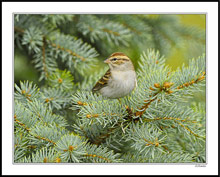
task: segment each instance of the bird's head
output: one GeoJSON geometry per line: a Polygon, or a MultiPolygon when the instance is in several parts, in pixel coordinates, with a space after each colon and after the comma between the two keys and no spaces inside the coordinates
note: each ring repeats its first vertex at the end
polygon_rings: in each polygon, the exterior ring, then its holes
{"type": "Polygon", "coordinates": [[[104,62],[108,64],[111,70],[119,71],[123,71],[134,70],[134,67],[132,62],[129,57],[125,55],[126,54],[119,52],[115,52],[117,53],[114,53],[107,58],[104,62]]]}

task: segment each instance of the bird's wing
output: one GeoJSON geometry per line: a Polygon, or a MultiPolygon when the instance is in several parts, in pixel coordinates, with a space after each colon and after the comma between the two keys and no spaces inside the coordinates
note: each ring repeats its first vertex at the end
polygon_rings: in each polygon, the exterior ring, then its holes
{"type": "Polygon", "coordinates": [[[92,90],[93,92],[98,91],[102,88],[106,86],[109,79],[110,79],[111,75],[110,68],[105,74],[95,85],[92,90]]]}

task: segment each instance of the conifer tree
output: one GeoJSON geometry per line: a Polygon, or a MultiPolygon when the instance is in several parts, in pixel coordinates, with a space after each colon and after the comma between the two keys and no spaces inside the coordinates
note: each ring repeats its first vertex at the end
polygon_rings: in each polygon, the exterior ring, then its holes
{"type": "Polygon", "coordinates": [[[205,103],[197,102],[187,99],[192,98],[204,88],[206,75],[205,50],[205,32],[194,27],[183,26],[179,21],[179,17],[172,15],[161,15],[155,18],[148,15],[105,15],[73,14],[14,14],[14,46],[24,52],[30,61],[39,73],[39,85],[27,79],[15,84],[14,103],[14,163],[21,163],[188,163],[206,163],[206,129],[205,124],[206,120],[205,103]],[[93,94],[91,90],[95,83],[107,71],[107,66],[94,72],[94,68],[108,55],[118,50],[119,48],[127,51],[134,50],[130,54],[136,56],[135,61],[138,85],[131,94],[120,99],[109,99],[97,94],[93,94]],[[189,62],[174,70],[167,64],[165,57],[172,46],[181,46],[186,39],[194,43],[195,51],[199,51],[189,62]]]}

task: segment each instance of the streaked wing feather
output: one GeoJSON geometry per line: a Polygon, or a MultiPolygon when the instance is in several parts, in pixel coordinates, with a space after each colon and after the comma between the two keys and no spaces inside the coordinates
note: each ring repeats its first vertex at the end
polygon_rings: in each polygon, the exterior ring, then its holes
{"type": "Polygon", "coordinates": [[[93,92],[98,91],[102,88],[106,86],[108,81],[110,78],[111,75],[110,68],[105,74],[95,85],[92,90],[93,92]]]}

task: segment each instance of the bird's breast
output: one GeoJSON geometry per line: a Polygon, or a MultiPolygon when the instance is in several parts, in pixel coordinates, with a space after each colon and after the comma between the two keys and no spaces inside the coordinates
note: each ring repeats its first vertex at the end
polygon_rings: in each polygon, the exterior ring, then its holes
{"type": "Polygon", "coordinates": [[[130,70],[131,71],[116,71],[111,72],[111,78],[108,82],[108,86],[103,88],[101,91],[103,95],[104,95],[111,98],[119,98],[127,95],[135,88],[136,84],[136,74],[134,71],[130,70]]]}
{"type": "Polygon", "coordinates": [[[127,88],[129,87],[133,87],[135,83],[134,82],[136,78],[136,75],[134,71],[130,70],[131,71],[118,71],[112,72],[112,77],[110,81],[111,82],[110,85],[112,85],[114,87],[123,87],[127,88]]]}

